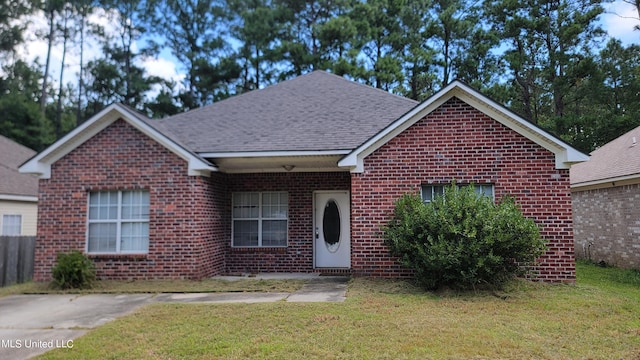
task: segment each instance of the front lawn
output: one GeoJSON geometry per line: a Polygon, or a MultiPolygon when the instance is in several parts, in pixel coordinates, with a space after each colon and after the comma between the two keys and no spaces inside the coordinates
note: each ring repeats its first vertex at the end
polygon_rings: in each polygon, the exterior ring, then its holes
{"type": "Polygon", "coordinates": [[[598,268],[592,265],[579,264],[577,286],[550,285],[517,281],[510,289],[497,293],[425,293],[404,282],[378,280],[356,279],[350,283],[347,301],[343,303],[288,303],[284,302],[253,304],[154,304],[143,308],[132,315],[113,321],[76,340],[73,349],[56,350],[43,355],[47,359],[245,359],[249,358],[288,359],[640,359],[640,272],[598,268]]]}

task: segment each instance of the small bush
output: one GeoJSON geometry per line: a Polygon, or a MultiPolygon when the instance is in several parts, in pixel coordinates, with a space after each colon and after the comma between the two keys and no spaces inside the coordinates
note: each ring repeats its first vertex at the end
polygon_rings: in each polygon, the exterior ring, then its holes
{"type": "Polygon", "coordinates": [[[505,198],[497,205],[489,197],[477,195],[472,186],[457,188],[454,183],[446,188],[444,195],[438,197],[429,203],[423,203],[419,195],[405,195],[397,201],[392,218],[383,230],[385,243],[390,249],[392,255],[399,257],[402,264],[414,270],[416,279],[424,288],[433,289],[448,286],[463,288],[474,288],[480,284],[499,285],[521,273],[520,264],[531,263],[544,252],[545,245],[534,222],[524,217],[512,198],[505,198]]]}
{"type": "Polygon", "coordinates": [[[56,286],[62,289],[69,289],[73,288],[77,289],[86,288],[90,288],[95,278],[95,267],[92,261],[82,253],[76,250],[73,250],[68,253],[59,253],[57,256],[57,263],[52,270],[53,281],[56,286]]]}

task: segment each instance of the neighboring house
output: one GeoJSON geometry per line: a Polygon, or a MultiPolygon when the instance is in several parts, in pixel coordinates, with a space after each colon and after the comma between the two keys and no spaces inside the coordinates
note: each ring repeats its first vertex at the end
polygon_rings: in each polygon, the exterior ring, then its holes
{"type": "Polygon", "coordinates": [[[96,264],[99,277],[117,279],[150,278],[201,278],[224,273],[282,272],[310,272],[349,273],[358,276],[404,277],[412,274],[389,255],[381,237],[381,228],[388,220],[396,199],[406,192],[427,192],[454,179],[460,184],[474,183],[492,191],[496,199],[513,195],[526,214],[540,224],[542,235],[549,240],[548,251],[538,261],[539,280],[571,283],[575,278],[569,171],[571,165],[588,157],[460,82],[454,82],[421,104],[319,70],[282,83],[161,120],[151,120],[121,105],[110,106],[23,165],[21,172],[40,174],[40,198],[35,280],[49,280],[56,253],[77,249],[88,253],[96,264]]]}
{"type": "Polygon", "coordinates": [[[575,166],[571,170],[571,186],[575,227],[576,256],[599,262],[603,261],[609,264],[623,267],[640,269],[640,126],[599,148],[592,153],[589,161],[575,166]]]}
{"type": "Polygon", "coordinates": [[[17,170],[21,164],[34,156],[36,152],[5,137],[0,135],[0,236],[6,235],[17,236],[21,235],[28,236],[36,236],[36,231],[38,202],[38,176],[27,174],[22,174],[17,170]]]}

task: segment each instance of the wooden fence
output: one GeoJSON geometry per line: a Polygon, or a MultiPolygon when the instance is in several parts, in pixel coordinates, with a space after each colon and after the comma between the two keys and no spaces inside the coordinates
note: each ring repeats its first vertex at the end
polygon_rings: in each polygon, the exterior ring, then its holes
{"type": "Polygon", "coordinates": [[[0,236],[0,287],[12,285],[12,284],[25,282],[31,280],[33,276],[34,262],[35,236],[0,236]]]}

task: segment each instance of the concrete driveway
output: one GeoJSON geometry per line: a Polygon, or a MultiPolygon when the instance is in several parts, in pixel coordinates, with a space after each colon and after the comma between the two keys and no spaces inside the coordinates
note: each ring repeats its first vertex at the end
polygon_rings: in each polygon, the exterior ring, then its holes
{"type": "Polygon", "coordinates": [[[135,294],[131,295],[19,295],[0,298],[0,359],[26,359],[54,348],[73,348],[73,339],[85,334],[88,330],[92,329],[133,311],[140,306],[147,303],[152,295],[144,294],[135,294]]]}
{"type": "Polygon", "coordinates": [[[309,281],[299,290],[293,293],[204,293],[170,294],[139,294],[117,295],[102,294],[88,295],[17,295],[0,298],[0,359],[27,359],[55,348],[73,348],[74,340],[89,331],[121,316],[127,315],[143,305],[154,302],[249,303],[284,301],[293,302],[340,302],[345,300],[348,278],[317,278],[309,281]]]}

